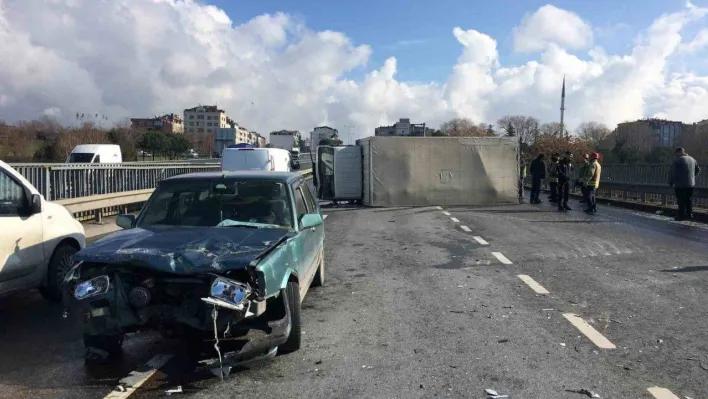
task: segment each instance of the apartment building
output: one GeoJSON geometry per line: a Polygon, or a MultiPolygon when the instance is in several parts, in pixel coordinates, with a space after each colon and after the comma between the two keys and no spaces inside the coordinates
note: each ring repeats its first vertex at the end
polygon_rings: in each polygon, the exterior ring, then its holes
{"type": "MultiPolygon", "coordinates": [[[[327,126],[314,127],[311,135],[311,139],[312,143],[316,146],[323,140],[331,139],[337,137],[338,137],[338,130],[327,126]]],[[[310,146],[309,141],[306,140],[310,146]]]]}
{"type": "Polygon", "coordinates": [[[155,131],[173,134],[180,134],[184,133],[184,124],[182,119],[179,115],[172,113],[161,116],[157,116],[152,118],[131,118],[131,125],[132,129],[140,133],[144,133],[150,131],[155,131]]]}
{"type": "Polygon", "coordinates": [[[623,137],[638,133],[650,133],[656,140],[659,147],[671,147],[675,146],[677,142],[677,138],[680,134],[688,125],[684,124],[683,122],[652,118],[653,119],[646,119],[629,122],[619,123],[616,130],[618,140],[622,140],[623,137]]]}
{"type": "Polygon", "coordinates": [[[193,135],[215,133],[216,129],[222,128],[235,127],[235,122],[226,116],[225,111],[215,106],[207,106],[202,105],[184,110],[184,123],[185,133],[193,135]]]}
{"type": "Polygon", "coordinates": [[[425,137],[425,123],[419,124],[414,124],[410,122],[410,119],[406,118],[402,118],[392,126],[382,126],[375,129],[375,136],[400,136],[425,137]]]}

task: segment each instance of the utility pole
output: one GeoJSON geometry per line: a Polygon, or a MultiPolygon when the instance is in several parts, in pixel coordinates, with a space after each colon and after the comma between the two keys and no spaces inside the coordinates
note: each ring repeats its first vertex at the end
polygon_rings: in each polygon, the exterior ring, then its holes
{"type": "Polygon", "coordinates": [[[565,105],[564,107],[565,101],[565,74],[563,78],[562,89],[561,97],[560,118],[560,137],[564,137],[564,117],[565,105]]]}
{"type": "Polygon", "coordinates": [[[352,133],[351,129],[355,127],[355,125],[344,125],[346,126],[344,127],[349,129],[348,136],[348,144],[351,144],[351,139],[352,133]]]}

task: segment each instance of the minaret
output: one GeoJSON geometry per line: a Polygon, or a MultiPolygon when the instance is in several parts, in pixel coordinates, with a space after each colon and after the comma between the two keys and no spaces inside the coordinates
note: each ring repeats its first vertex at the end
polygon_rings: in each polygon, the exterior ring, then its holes
{"type": "Polygon", "coordinates": [[[565,109],[564,105],[565,101],[565,75],[564,75],[562,87],[561,101],[560,116],[560,136],[564,138],[564,113],[565,109]]]}

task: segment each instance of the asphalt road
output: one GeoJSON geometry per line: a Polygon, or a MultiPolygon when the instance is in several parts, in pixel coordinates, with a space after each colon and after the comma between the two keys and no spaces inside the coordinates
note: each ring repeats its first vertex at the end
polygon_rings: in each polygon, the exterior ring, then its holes
{"type": "Polygon", "coordinates": [[[91,373],[84,370],[79,330],[62,322],[60,307],[48,305],[32,293],[0,301],[1,336],[0,398],[103,398],[122,378],[158,353],[176,355],[131,397],[163,396],[165,390],[181,385],[185,393],[179,397],[212,398],[252,397],[344,398],[485,397],[483,390],[488,387],[512,398],[583,398],[583,394],[568,392],[586,389],[607,398],[653,398],[647,389],[660,386],[679,397],[707,398],[708,392],[708,310],[704,304],[708,288],[708,226],[600,206],[598,214],[590,217],[577,210],[562,214],[546,204],[480,208],[327,208],[326,212],[326,287],[312,289],[303,302],[304,348],[293,354],[280,356],[237,369],[223,382],[209,374],[194,374],[178,353],[178,344],[147,336],[134,336],[126,342],[122,364],[91,373]]]}

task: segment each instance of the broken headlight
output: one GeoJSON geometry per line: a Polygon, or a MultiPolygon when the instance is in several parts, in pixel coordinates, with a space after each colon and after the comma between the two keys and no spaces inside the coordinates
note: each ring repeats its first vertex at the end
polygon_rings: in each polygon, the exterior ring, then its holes
{"type": "Polygon", "coordinates": [[[77,300],[81,300],[102,294],[106,293],[110,286],[110,281],[108,275],[103,275],[77,284],[74,290],[74,296],[77,300]]]}
{"type": "Polygon", "coordinates": [[[216,277],[212,283],[209,298],[202,298],[205,302],[230,308],[239,310],[243,309],[243,304],[252,291],[248,285],[232,280],[221,277],[216,277]]]}

